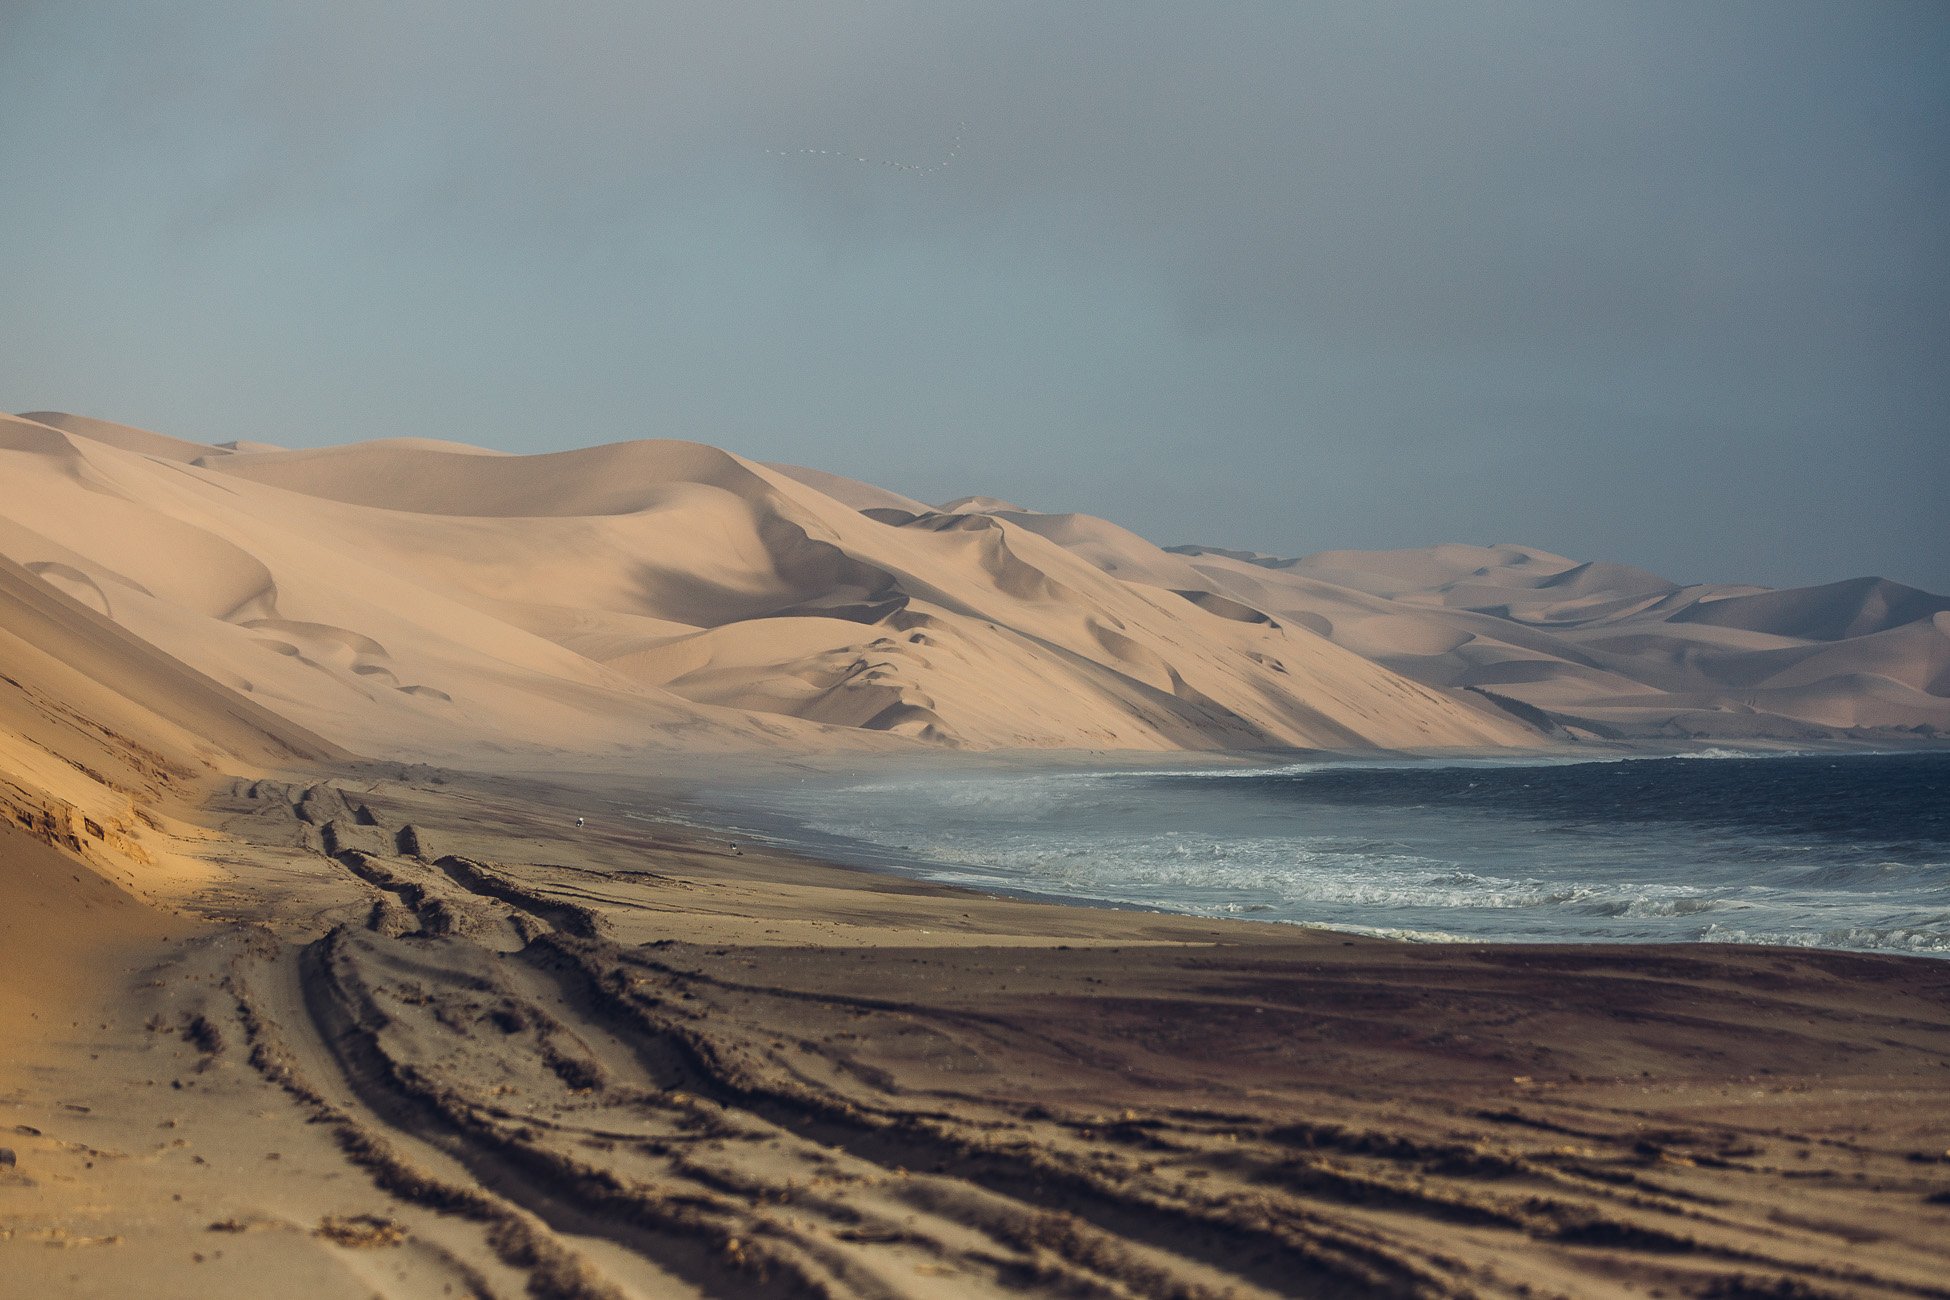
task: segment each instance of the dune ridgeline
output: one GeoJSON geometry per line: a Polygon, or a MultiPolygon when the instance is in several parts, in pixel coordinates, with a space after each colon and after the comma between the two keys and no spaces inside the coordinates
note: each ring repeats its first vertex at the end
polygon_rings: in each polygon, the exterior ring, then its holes
{"type": "MultiPolygon", "coordinates": [[[[1950,600],[1874,578],[1794,591],[1676,585],[1640,571],[1507,546],[1326,554],[1295,560],[1197,547],[1167,551],[1100,518],[1032,512],[981,497],[933,507],[851,480],[678,441],[636,441],[526,457],[413,438],[296,451],[249,443],[212,446],[68,414],[0,417],[0,592],[10,655],[47,674],[6,699],[16,713],[37,690],[70,703],[82,694],[128,754],[348,750],[374,757],[521,766],[545,755],[608,759],[646,750],[963,748],[1457,750],[1532,748],[1578,740],[1929,738],[1950,727],[1950,600]]],[[[48,790],[76,780],[72,768],[45,776],[48,790]]],[[[98,808],[103,835],[118,813],[98,808]]]]}

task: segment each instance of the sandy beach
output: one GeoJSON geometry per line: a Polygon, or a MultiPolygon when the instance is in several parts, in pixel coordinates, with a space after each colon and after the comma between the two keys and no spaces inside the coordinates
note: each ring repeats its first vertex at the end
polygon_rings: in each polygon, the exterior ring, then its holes
{"type": "Polygon", "coordinates": [[[563,810],[597,797],[515,780],[368,763],[213,782],[177,809],[209,874],[141,905],[16,830],[0,834],[10,872],[40,891],[8,920],[6,986],[63,993],[8,1010],[0,1250],[11,1294],[206,1296],[309,1295],[745,1296],[750,1295],[1940,1295],[1950,1217],[1950,964],[1920,959],[1758,949],[1409,946],[1316,931],[1004,900],[793,858],[673,822],[596,820],[577,830],[563,810]]]}

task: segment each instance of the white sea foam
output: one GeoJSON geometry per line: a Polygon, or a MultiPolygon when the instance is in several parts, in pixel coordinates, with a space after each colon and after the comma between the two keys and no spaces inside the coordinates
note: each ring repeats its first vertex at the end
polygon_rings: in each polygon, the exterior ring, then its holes
{"type": "Polygon", "coordinates": [[[1943,916],[1931,923],[1880,927],[1852,925],[1819,930],[1790,929],[1758,930],[1709,924],[1697,938],[1707,942],[1830,948],[1922,954],[1950,954],[1950,916],[1943,916]]]}
{"type": "Polygon", "coordinates": [[[1349,923],[1320,923],[1317,928],[1370,937],[1418,943],[1437,944],[1451,944],[1475,942],[1481,941],[1470,936],[1444,931],[1381,926],[1368,926],[1349,923]]]}
{"type": "MultiPolygon", "coordinates": [[[[1559,772],[1567,763],[1306,763],[1270,768],[1153,768],[1110,771],[929,775],[769,791],[758,801],[817,832],[863,846],[862,855],[940,880],[988,890],[1021,891],[1163,910],[1332,926],[1360,932],[1514,940],[1631,940],[1773,942],[1950,954],[1950,864],[1925,822],[1920,839],[1857,844],[1801,819],[1692,823],[1618,802],[1605,785],[1604,766],[1582,775],[1559,772]],[[1335,770],[1331,791],[1358,796],[1344,803],[1313,791],[1313,783],[1236,779],[1335,770]]],[[[1781,801],[1781,771],[1771,767],[1754,798],[1781,801]]],[[[1815,792],[1830,786],[1845,756],[1824,756],[1815,792]]],[[[1693,786],[1683,778],[1655,777],[1679,799],[1693,786]]],[[[1693,754],[1704,759],[1752,757],[1729,748],[1693,754]]],[[[1636,773],[1627,788],[1639,799],[1646,778],[1636,773]]]]}

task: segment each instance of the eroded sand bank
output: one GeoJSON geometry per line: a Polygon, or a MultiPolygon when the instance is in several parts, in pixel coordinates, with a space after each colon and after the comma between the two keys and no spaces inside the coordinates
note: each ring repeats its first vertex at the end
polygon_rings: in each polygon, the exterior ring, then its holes
{"type": "Polygon", "coordinates": [[[58,1018],[21,1020],[0,1088],[0,1268],[7,1294],[142,1295],[1500,1295],[1943,1295],[1950,1209],[1950,963],[1765,949],[1413,947],[1298,930],[992,899],[778,855],[682,824],[600,818],[578,831],[567,808],[601,802],[537,786],[387,766],[323,765],[290,779],[217,782],[186,821],[207,836],[168,913],[52,887],[60,855],[17,834],[0,841],[9,870],[42,870],[45,926],[76,925],[85,908],[121,918],[92,952],[57,943],[11,950],[69,999],[58,1018]]]}

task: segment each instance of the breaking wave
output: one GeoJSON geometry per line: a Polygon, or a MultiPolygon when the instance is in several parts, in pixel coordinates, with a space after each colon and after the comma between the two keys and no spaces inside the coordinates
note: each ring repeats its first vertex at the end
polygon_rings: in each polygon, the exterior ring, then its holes
{"type": "Polygon", "coordinates": [[[1785,944],[1950,955],[1950,754],[1755,756],[1707,750],[1695,756],[1595,762],[1300,762],[1271,767],[1167,767],[1112,771],[953,771],[736,792],[738,806],[766,808],[795,837],[950,884],[1208,916],[1291,922],[1400,937],[1525,941],[1689,941],[1785,944]]]}

